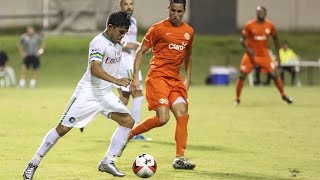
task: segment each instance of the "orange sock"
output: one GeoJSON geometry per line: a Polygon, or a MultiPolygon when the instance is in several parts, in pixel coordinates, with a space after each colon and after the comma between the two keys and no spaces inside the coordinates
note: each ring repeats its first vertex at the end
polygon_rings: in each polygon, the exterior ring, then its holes
{"type": "Polygon", "coordinates": [[[155,116],[156,117],[150,117],[145,120],[144,121],[140,123],[132,129],[128,139],[132,139],[135,135],[141,134],[148,131],[153,128],[158,127],[164,125],[162,124],[161,123],[159,118],[155,116]]]}
{"type": "Polygon", "coordinates": [[[282,97],[283,96],[285,95],[282,81],[281,80],[279,77],[276,77],[274,80],[274,82],[282,97]]]}
{"type": "Polygon", "coordinates": [[[183,156],[184,156],[184,152],[186,148],[188,132],[187,133],[187,128],[189,117],[188,113],[187,115],[185,115],[181,116],[176,119],[175,138],[176,144],[176,157],[183,156]]]}
{"type": "Polygon", "coordinates": [[[236,100],[240,100],[241,90],[242,92],[243,84],[244,80],[239,78],[236,83],[236,100]]]}

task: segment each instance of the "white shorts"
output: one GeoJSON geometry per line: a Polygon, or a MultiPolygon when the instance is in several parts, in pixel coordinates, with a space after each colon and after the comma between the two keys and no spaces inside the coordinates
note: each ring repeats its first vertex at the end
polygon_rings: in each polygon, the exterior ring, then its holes
{"type": "MultiPolygon", "coordinates": [[[[123,54],[118,73],[118,77],[123,78],[123,77],[127,77],[132,78],[133,69],[134,63],[134,56],[129,55],[125,55],[123,54]]],[[[130,86],[125,87],[121,86],[120,88],[121,90],[126,92],[130,92],[130,86]]],[[[142,75],[140,70],[139,72],[139,80],[141,85],[140,86],[141,91],[142,89],[142,75]]],[[[118,88],[119,88],[119,86],[115,86],[118,88]]]]}
{"type": "Polygon", "coordinates": [[[108,92],[103,96],[97,97],[90,97],[83,94],[77,97],[76,96],[72,96],[61,118],[61,124],[67,127],[76,127],[81,128],[87,126],[88,123],[92,121],[95,116],[100,113],[109,118],[110,118],[112,112],[125,113],[129,113],[128,109],[116,95],[112,92],[108,92]]]}

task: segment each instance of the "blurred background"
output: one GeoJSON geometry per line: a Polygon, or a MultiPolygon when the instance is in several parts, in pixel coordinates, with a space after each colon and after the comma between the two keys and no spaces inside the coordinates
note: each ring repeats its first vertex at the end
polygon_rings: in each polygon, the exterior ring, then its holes
{"type": "MultiPolygon", "coordinates": [[[[216,72],[213,68],[222,68],[222,73],[227,67],[228,81],[221,85],[227,85],[233,82],[242,56],[243,50],[239,42],[240,30],[248,20],[255,18],[255,9],[257,5],[267,6],[268,13],[267,18],[273,22],[279,32],[281,41],[286,40],[305,64],[301,66],[299,74],[303,85],[320,85],[319,63],[320,39],[319,35],[320,30],[319,11],[320,1],[316,0],[232,0],[225,1],[217,0],[189,0],[184,20],[193,26],[197,35],[195,40],[194,57],[195,63],[193,72],[197,72],[192,80],[193,84],[211,84],[220,85],[219,83],[207,82],[206,79],[216,72]]],[[[106,18],[109,13],[120,8],[118,0],[30,0],[26,1],[16,0],[7,1],[1,0],[0,11],[0,48],[7,51],[12,60],[11,64],[17,69],[20,62],[15,49],[15,44],[27,25],[33,25],[44,34],[47,46],[46,51],[42,58],[43,67],[39,71],[45,71],[47,63],[54,63],[49,59],[54,59],[62,52],[68,52],[71,59],[78,58],[80,64],[85,63],[86,54],[87,44],[94,35],[104,30],[106,18]],[[78,45],[74,46],[66,47],[68,43],[78,45]],[[64,41],[64,45],[59,45],[60,41],[64,41]]],[[[135,7],[134,16],[138,21],[140,40],[151,24],[167,17],[168,0],[135,0],[135,7]]],[[[62,66],[56,60],[54,65],[50,65],[50,71],[55,69],[55,64],[58,69],[62,66]]],[[[71,60],[63,60],[66,65],[71,60]]],[[[83,68],[76,75],[83,73],[83,68]]],[[[145,63],[144,70],[149,66],[145,63]]],[[[271,50],[273,50],[273,44],[270,44],[271,50]]],[[[64,72],[63,68],[59,71],[64,72]]],[[[251,77],[251,86],[253,81],[251,77]]],[[[58,74],[55,78],[59,78],[58,74]]]]}
{"type": "MultiPolygon", "coordinates": [[[[255,7],[262,4],[268,8],[268,16],[277,26],[281,30],[295,31],[299,30],[316,31],[320,30],[319,12],[317,8],[320,6],[320,1],[316,0],[232,0],[226,1],[216,0],[190,0],[188,3],[187,12],[184,19],[192,24],[199,34],[220,34],[232,33],[243,26],[248,19],[255,17],[255,7]]],[[[38,25],[45,30],[59,32],[64,30],[77,31],[96,31],[104,27],[105,17],[112,11],[118,8],[118,0],[93,0],[89,1],[85,0],[27,0],[29,1],[13,0],[9,1],[1,0],[0,23],[0,28],[14,28],[32,24],[38,25]]],[[[168,13],[166,9],[168,2],[165,0],[138,0],[134,3],[136,7],[135,16],[138,20],[141,27],[147,28],[153,23],[166,17],[168,13]]]]}
{"type": "MultiPolygon", "coordinates": [[[[172,171],[171,162],[175,146],[173,142],[175,121],[171,120],[164,128],[149,132],[154,141],[129,144],[129,148],[119,162],[120,168],[128,172],[128,179],[136,178],[131,169],[132,158],[144,151],[156,156],[159,169],[153,179],[193,179],[266,180],[320,179],[320,130],[320,93],[320,10],[320,0],[187,0],[187,11],[183,19],[194,28],[196,33],[193,45],[193,64],[190,94],[190,112],[192,121],[189,122],[188,153],[198,165],[195,171],[182,172],[172,171]],[[273,22],[277,29],[281,42],[287,41],[290,47],[298,54],[300,63],[294,66],[299,68],[300,84],[291,85],[290,76],[286,74],[285,90],[294,100],[294,104],[289,106],[283,102],[273,84],[255,84],[254,72],[244,84],[253,88],[244,88],[242,106],[231,106],[235,96],[235,79],[238,74],[239,65],[244,51],[239,41],[242,27],[248,20],[256,18],[256,5],[266,6],[268,13],[267,18],[273,22]]],[[[39,71],[36,88],[17,88],[17,85],[7,85],[0,66],[0,120],[1,168],[0,179],[20,179],[24,169],[47,130],[55,126],[78,82],[87,68],[89,43],[96,35],[105,29],[106,16],[113,11],[119,9],[119,0],[0,0],[0,50],[5,51],[9,59],[8,63],[15,72],[18,84],[22,61],[16,45],[28,25],[34,25],[44,38],[45,48],[40,58],[41,64],[39,71]]],[[[45,162],[37,171],[36,178],[47,179],[108,179],[113,178],[97,172],[96,166],[104,152],[106,139],[110,137],[116,124],[104,120],[104,116],[98,116],[82,134],[77,130],[72,131],[46,158],[45,162]]],[[[151,24],[168,17],[168,0],[135,0],[135,10],[133,16],[137,19],[139,32],[138,40],[142,40],[145,33],[151,24]]],[[[151,53],[142,62],[142,73],[144,78],[148,70],[151,53]]],[[[144,100],[143,119],[155,113],[147,111],[147,104],[144,100]]],[[[267,77],[261,73],[261,81],[266,83],[267,77]]],[[[274,54],[273,40],[268,43],[274,54]]],[[[30,71],[26,80],[29,84],[30,71]]]]}

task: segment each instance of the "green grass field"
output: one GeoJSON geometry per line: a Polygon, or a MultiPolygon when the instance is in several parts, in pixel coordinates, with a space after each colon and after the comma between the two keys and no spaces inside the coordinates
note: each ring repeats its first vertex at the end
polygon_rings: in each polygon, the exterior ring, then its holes
{"type": "MultiPolygon", "coordinates": [[[[194,171],[179,171],[172,169],[171,164],[175,153],[174,136],[174,121],[172,117],[167,125],[147,133],[147,136],[154,138],[152,142],[130,142],[123,155],[117,163],[119,168],[127,173],[126,179],[137,179],[131,169],[133,159],[141,153],[145,152],[154,156],[158,162],[158,170],[152,179],[211,179],[256,180],[295,179],[320,180],[320,130],[320,101],[319,86],[304,86],[300,88],[286,87],[287,93],[295,99],[294,105],[287,105],[281,100],[277,90],[273,87],[244,88],[241,106],[235,107],[232,104],[234,97],[234,83],[226,87],[204,86],[204,80],[208,72],[208,67],[212,65],[231,65],[238,67],[242,52],[237,34],[226,36],[199,36],[195,39],[192,84],[190,91],[190,116],[189,137],[187,155],[198,165],[194,171]]],[[[0,151],[1,162],[0,178],[5,180],[20,179],[25,167],[34,154],[47,131],[56,126],[65,107],[76,85],[86,68],[88,44],[93,36],[75,36],[46,36],[47,50],[41,59],[42,63],[37,89],[20,89],[14,88],[0,89],[0,142],[1,146],[0,151]]],[[[97,172],[97,167],[105,152],[116,124],[109,120],[105,120],[103,116],[99,116],[81,133],[76,128],[63,138],[49,153],[44,159],[36,173],[35,179],[48,179],[82,180],[114,179],[110,175],[97,172]]],[[[316,34],[280,34],[287,40],[306,58],[311,59],[318,58],[320,50],[320,36],[316,34]]],[[[18,39],[18,35],[0,36],[0,48],[9,52],[10,64],[16,69],[18,77],[21,61],[15,49],[15,43],[18,39]]],[[[144,103],[143,118],[155,113],[147,111],[144,103]]],[[[319,70],[315,76],[316,84],[320,85],[319,70]]],[[[145,75],[148,59],[145,59],[142,70],[145,75]]]]}
{"type": "MultiPolygon", "coordinates": [[[[295,99],[294,105],[287,105],[281,100],[274,87],[244,88],[242,105],[236,107],[232,106],[234,87],[192,86],[190,90],[190,110],[189,137],[187,155],[198,165],[194,171],[180,171],[172,169],[171,164],[175,152],[174,137],[174,121],[172,117],[167,125],[147,133],[147,136],[154,138],[152,142],[130,142],[123,155],[117,163],[120,169],[126,172],[127,176],[122,179],[137,179],[131,169],[132,161],[136,155],[145,152],[154,156],[158,162],[158,170],[152,179],[229,179],[240,180],[261,179],[265,180],[284,179],[320,179],[320,145],[319,116],[320,98],[319,87],[287,88],[287,92],[295,99]]],[[[61,114],[73,91],[73,87],[54,87],[31,89],[0,89],[1,102],[0,107],[1,111],[0,118],[1,168],[0,179],[19,179],[27,163],[34,154],[46,132],[57,124],[61,114]]],[[[34,179],[114,179],[110,175],[98,172],[97,167],[107,148],[112,133],[117,125],[99,115],[81,134],[78,129],[74,129],[62,139],[58,143],[46,156],[37,171],[34,179]]],[[[143,118],[154,113],[149,112],[144,107],[143,118]]]]}

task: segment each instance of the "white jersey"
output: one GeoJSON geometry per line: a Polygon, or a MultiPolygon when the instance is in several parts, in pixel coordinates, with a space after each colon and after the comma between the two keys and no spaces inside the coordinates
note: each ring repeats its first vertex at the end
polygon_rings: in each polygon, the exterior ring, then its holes
{"type": "Polygon", "coordinates": [[[88,93],[93,95],[91,96],[103,95],[107,91],[112,91],[113,83],[104,80],[96,77],[91,74],[90,66],[93,60],[102,62],[101,65],[102,69],[112,76],[117,77],[118,72],[121,60],[122,47],[120,44],[111,42],[107,37],[105,37],[103,33],[98,34],[90,43],[89,47],[88,60],[88,64],[87,69],[81,80],[79,82],[75,91],[74,95],[77,96],[81,93],[88,93]]]}
{"type": "MultiPolygon", "coordinates": [[[[137,23],[136,19],[132,17],[130,17],[131,26],[130,24],[128,31],[129,32],[127,32],[122,40],[123,43],[130,43],[128,42],[135,43],[140,43],[137,40],[137,36],[138,32],[137,23]]],[[[135,55],[135,50],[131,50],[128,52],[124,51],[123,54],[123,56],[127,56],[129,55],[135,57],[136,53],[135,55]]]]}
{"type": "MultiPolygon", "coordinates": [[[[134,61],[136,54],[135,50],[131,49],[133,50],[127,51],[123,51],[122,53],[122,57],[121,64],[119,68],[119,77],[132,77],[134,62],[134,61]]],[[[137,22],[135,18],[132,17],[130,18],[131,24],[128,31],[125,35],[123,39],[122,38],[122,43],[135,43],[139,44],[139,42],[137,40],[138,29],[137,26],[137,22]]],[[[122,91],[130,92],[129,86],[127,87],[122,87],[124,86],[120,87],[122,91]]],[[[142,81],[142,78],[141,71],[139,71],[139,80],[142,81]]],[[[142,89],[142,85],[141,84],[140,89],[142,89]]],[[[119,88],[119,86],[115,86],[118,88],[119,88]]]]}

